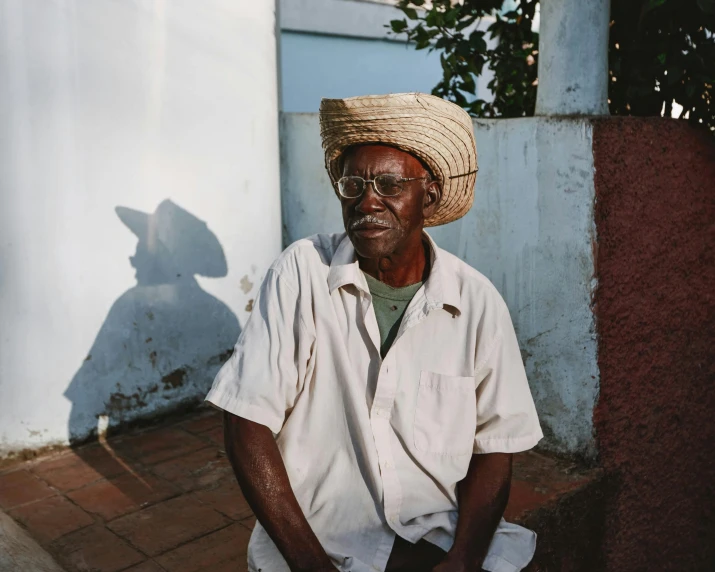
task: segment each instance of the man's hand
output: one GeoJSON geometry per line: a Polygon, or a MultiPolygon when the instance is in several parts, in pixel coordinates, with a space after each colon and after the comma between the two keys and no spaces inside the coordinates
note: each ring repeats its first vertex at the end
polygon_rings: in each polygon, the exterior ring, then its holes
{"type": "Polygon", "coordinates": [[[282,458],[270,428],[225,412],[224,417],[224,436],[226,452],[244,496],[258,519],[285,559],[292,572],[333,572],[337,570],[320,544],[303,513],[292,490],[282,458]]]}

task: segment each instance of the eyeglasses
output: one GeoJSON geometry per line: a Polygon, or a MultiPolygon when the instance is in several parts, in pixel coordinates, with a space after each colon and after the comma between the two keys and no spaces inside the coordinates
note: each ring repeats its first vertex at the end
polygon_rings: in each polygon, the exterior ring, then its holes
{"type": "Polygon", "coordinates": [[[358,176],[347,176],[343,177],[337,181],[337,187],[340,194],[343,198],[353,199],[362,195],[368,183],[372,183],[375,190],[379,195],[386,197],[393,197],[399,195],[402,191],[404,187],[403,183],[418,180],[429,180],[431,177],[405,178],[395,174],[381,174],[376,176],[371,181],[358,176]]]}

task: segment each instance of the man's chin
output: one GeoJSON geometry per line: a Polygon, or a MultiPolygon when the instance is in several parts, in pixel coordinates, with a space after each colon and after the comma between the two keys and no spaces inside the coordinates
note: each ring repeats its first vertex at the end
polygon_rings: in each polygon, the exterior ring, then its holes
{"type": "Polygon", "coordinates": [[[348,235],[358,255],[364,258],[380,258],[390,255],[394,250],[394,244],[393,229],[386,229],[378,231],[350,231],[348,235]]]}

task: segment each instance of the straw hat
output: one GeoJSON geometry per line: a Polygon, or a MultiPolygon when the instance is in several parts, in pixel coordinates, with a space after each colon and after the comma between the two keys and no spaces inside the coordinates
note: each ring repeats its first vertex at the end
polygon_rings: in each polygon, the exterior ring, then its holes
{"type": "Polygon", "coordinates": [[[471,118],[466,112],[455,104],[435,96],[419,93],[362,96],[343,99],[322,99],[320,109],[320,124],[326,167],[333,184],[342,176],[340,157],[347,147],[358,144],[379,143],[390,145],[417,156],[429,167],[442,184],[442,200],[434,216],[424,222],[426,226],[442,225],[460,218],[472,207],[477,169],[477,154],[471,118]]]}

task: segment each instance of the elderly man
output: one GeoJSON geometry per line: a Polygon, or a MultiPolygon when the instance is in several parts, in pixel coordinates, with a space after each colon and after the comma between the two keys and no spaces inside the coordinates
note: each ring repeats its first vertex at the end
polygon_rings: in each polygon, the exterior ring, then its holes
{"type": "Polygon", "coordinates": [[[447,223],[465,215],[472,203],[478,163],[470,116],[453,104],[425,94],[397,94],[322,101],[320,119],[326,166],[341,204],[346,233],[314,236],[294,243],[269,268],[251,315],[230,360],[219,373],[206,400],[225,411],[225,446],[244,495],[258,518],[249,546],[248,562],[251,572],[314,571],[519,571],[529,563],[535,548],[535,533],[502,520],[510,489],[512,454],[533,447],[542,436],[508,310],[494,286],[476,270],[439,248],[422,228],[447,223]]]}

